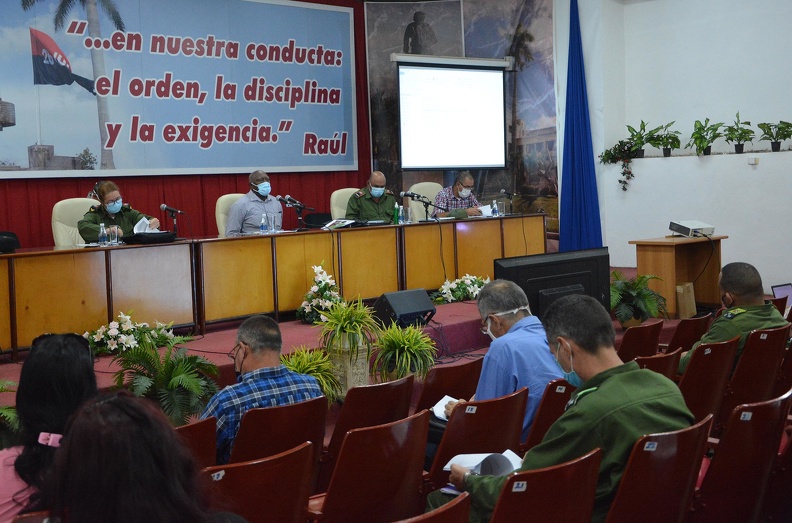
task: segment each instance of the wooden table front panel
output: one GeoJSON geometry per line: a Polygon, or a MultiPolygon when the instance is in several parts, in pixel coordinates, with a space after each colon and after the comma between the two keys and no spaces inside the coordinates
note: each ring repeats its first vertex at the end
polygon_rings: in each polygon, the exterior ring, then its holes
{"type": "Polygon", "coordinates": [[[673,245],[641,245],[636,249],[638,274],[643,275],[653,274],[663,279],[649,281],[649,287],[666,298],[666,306],[670,316],[675,317],[677,313],[676,297],[677,273],[676,253],[673,245]]]}
{"type": "Polygon", "coordinates": [[[11,329],[10,306],[9,271],[9,265],[10,261],[7,258],[0,261],[0,349],[5,350],[10,348],[11,344],[11,329]]]}
{"type": "Polygon", "coordinates": [[[340,243],[341,290],[345,299],[350,300],[360,297],[364,299],[377,297],[386,292],[393,292],[399,290],[398,263],[397,227],[370,227],[340,231],[337,238],[340,243]]]}
{"type": "Polygon", "coordinates": [[[96,328],[107,323],[107,291],[105,263],[105,252],[101,250],[86,250],[82,252],[52,253],[47,255],[18,257],[14,259],[15,289],[18,346],[29,346],[34,338],[43,333],[56,333],[75,332],[79,334],[96,328]]]}
{"type": "Polygon", "coordinates": [[[502,221],[503,245],[504,257],[512,257],[546,253],[545,215],[531,215],[529,216],[512,216],[504,217],[502,221]]]}
{"type": "Polygon", "coordinates": [[[272,252],[272,237],[251,237],[202,242],[200,246],[202,259],[205,320],[209,322],[248,315],[273,312],[275,308],[274,302],[272,252]]]}
{"type": "Polygon", "coordinates": [[[297,309],[301,304],[305,295],[313,284],[314,273],[312,266],[321,265],[328,274],[338,281],[337,261],[335,257],[336,233],[323,231],[300,234],[283,234],[275,237],[278,305],[280,311],[297,309]]]}
{"type": "Polygon", "coordinates": [[[110,250],[111,261],[113,317],[117,317],[119,312],[129,313],[133,311],[132,320],[152,324],[156,321],[181,325],[194,323],[193,310],[191,248],[189,243],[178,244],[158,245],[110,250]]]}
{"type": "Polygon", "coordinates": [[[713,243],[707,242],[681,244],[676,246],[676,283],[695,281],[694,290],[696,302],[712,307],[719,307],[721,302],[718,282],[721,266],[721,257],[720,240],[713,240],[713,243]]]}
{"type": "Polygon", "coordinates": [[[402,230],[404,237],[405,289],[411,289],[422,288],[426,290],[439,288],[446,279],[455,279],[454,234],[454,224],[447,222],[443,223],[428,223],[404,226],[402,230]]]}
{"type": "Polygon", "coordinates": [[[455,279],[468,274],[476,276],[493,278],[494,274],[494,260],[502,257],[502,251],[501,220],[495,219],[479,219],[455,222],[457,247],[457,272],[455,279]]]}

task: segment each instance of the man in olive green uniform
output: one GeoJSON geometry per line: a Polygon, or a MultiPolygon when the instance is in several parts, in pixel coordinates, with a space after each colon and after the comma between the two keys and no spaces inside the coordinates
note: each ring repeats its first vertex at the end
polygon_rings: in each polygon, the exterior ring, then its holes
{"type": "Polygon", "coordinates": [[[396,198],[390,190],[385,189],[386,183],[386,179],[383,173],[379,171],[373,171],[366,186],[352,195],[347,203],[346,219],[361,221],[383,220],[389,223],[393,223],[394,208],[396,204],[396,198]]]}
{"type": "Polygon", "coordinates": [[[734,262],[722,267],[719,282],[722,303],[726,309],[721,316],[715,319],[708,330],[689,352],[683,353],[678,369],[679,374],[684,373],[693,353],[700,344],[722,342],[740,335],[740,339],[734,363],[735,368],[742,353],[747,338],[751,331],[759,329],[768,329],[784,326],[787,322],[772,303],[765,303],[762,281],[757,269],[748,263],[734,262]]]}
{"type": "MultiPolygon", "coordinates": [[[[596,299],[581,295],[570,295],[557,300],[542,317],[550,348],[571,384],[578,386],[564,413],[550,428],[540,444],[526,454],[519,471],[533,470],[566,462],[579,457],[596,448],[602,450],[592,521],[604,521],[635,441],[646,434],[676,430],[692,426],[694,419],[675,384],[660,374],[639,367],[634,361],[623,365],[614,348],[615,333],[609,314],[596,299]]],[[[473,476],[467,468],[452,464],[450,480],[458,489],[468,491],[471,499],[470,522],[487,522],[507,477],[473,476]]],[[[437,491],[430,494],[427,508],[433,508],[449,500],[449,496],[437,491]]]]}

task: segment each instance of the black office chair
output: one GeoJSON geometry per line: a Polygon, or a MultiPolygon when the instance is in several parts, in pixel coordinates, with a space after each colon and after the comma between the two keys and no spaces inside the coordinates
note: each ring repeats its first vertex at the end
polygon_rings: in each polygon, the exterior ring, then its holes
{"type": "Polygon", "coordinates": [[[13,253],[16,249],[21,247],[17,236],[14,232],[8,231],[0,231],[0,254],[7,253],[13,253]]]}
{"type": "Polygon", "coordinates": [[[308,214],[304,217],[304,222],[307,228],[321,228],[333,219],[330,213],[312,213],[308,214]]]}

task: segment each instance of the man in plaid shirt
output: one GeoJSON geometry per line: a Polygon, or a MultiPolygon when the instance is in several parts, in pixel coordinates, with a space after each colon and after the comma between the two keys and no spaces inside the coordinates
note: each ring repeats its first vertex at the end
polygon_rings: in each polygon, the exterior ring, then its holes
{"type": "Polygon", "coordinates": [[[236,344],[229,354],[234,363],[234,369],[238,376],[236,384],[226,387],[212,398],[202,413],[201,418],[215,416],[217,420],[217,464],[224,464],[228,462],[235,437],[236,437],[242,417],[248,409],[279,406],[301,402],[323,395],[316,379],[310,376],[293,372],[280,363],[282,340],[278,324],[267,316],[257,315],[249,318],[242,323],[238,331],[236,344]]]}
{"type": "Polygon", "coordinates": [[[475,183],[474,179],[469,171],[460,171],[457,176],[454,184],[441,190],[435,197],[433,217],[446,217],[448,216],[460,219],[472,216],[481,216],[480,204],[476,198],[472,193],[475,183]]]}

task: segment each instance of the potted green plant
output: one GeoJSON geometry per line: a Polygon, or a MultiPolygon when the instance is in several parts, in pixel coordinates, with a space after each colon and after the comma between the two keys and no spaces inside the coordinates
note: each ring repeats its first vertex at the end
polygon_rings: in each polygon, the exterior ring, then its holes
{"type": "Polygon", "coordinates": [[[623,191],[626,191],[630,180],[634,177],[630,165],[632,159],[636,157],[636,153],[631,140],[627,139],[618,141],[613,147],[604,151],[599,157],[600,163],[607,164],[612,164],[621,163],[622,167],[621,172],[622,177],[619,181],[623,191]]]}
{"type": "MultiPolygon", "coordinates": [[[[9,447],[15,444],[19,425],[18,419],[15,406],[11,405],[0,405],[0,450],[9,447]]],[[[11,381],[0,380],[0,393],[10,392],[15,392],[16,383],[11,381]]]]}
{"type": "Polygon", "coordinates": [[[620,271],[611,272],[610,297],[611,310],[623,328],[640,323],[650,318],[656,317],[661,314],[667,318],[666,299],[648,286],[649,281],[661,279],[654,275],[639,275],[633,278],[628,278],[620,271]]]}
{"type": "Polygon", "coordinates": [[[380,381],[400,379],[412,373],[423,379],[434,364],[436,353],[435,343],[421,328],[411,325],[403,328],[393,322],[388,328],[384,330],[374,344],[374,358],[373,368],[380,381]]]}
{"type": "Polygon", "coordinates": [[[662,128],[662,126],[649,130],[646,129],[647,124],[642,120],[638,128],[637,129],[629,125],[626,126],[630,134],[629,140],[633,143],[632,147],[636,154],[635,158],[644,158],[644,151],[643,149],[644,145],[651,143],[655,136],[662,128]]]}
{"type": "Polygon", "coordinates": [[[186,424],[192,416],[200,414],[207,402],[218,390],[216,383],[210,376],[218,376],[218,367],[201,356],[187,354],[187,347],[166,347],[161,354],[153,342],[143,339],[138,345],[118,354],[112,361],[120,368],[114,375],[115,386],[125,387],[136,396],[149,398],[158,403],[165,414],[175,426],[186,424]]]}
{"type": "Polygon", "coordinates": [[[678,149],[682,146],[679,137],[681,132],[677,130],[671,130],[670,128],[676,121],[672,121],[660,127],[660,130],[649,139],[649,144],[662,150],[664,157],[670,157],[672,149],[678,149]]]}
{"type": "Polygon", "coordinates": [[[346,391],[350,388],[369,384],[369,371],[368,366],[372,346],[379,334],[381,329],[373,316],[373,310],[359,299],[355,301],[336,303],[324,312],[322,321],[315,322],[321,327],[320,346],[330,353],[338,380],[341,384],[341,396],[345,397],[346,391]]]}
{"type": "Polygon", "coordinates": [[[724,136],[726,143],[734,143],[735,154],[742,154],[744,151],[744,142],[751,142],[755,135],[754,131],[748,127],[752,124],[748,121],[741,121],[739,112],[737,112],[735,122],[731,125],[724,127],[724,136]]]}
{"type": "Polygon", "coordinates": [[[333,365],[328,352],[321,349],[310,349],[303,344],[288,354],[281,354],[280,360],[286,368],[294,372],[308,375],[315,378],[327,399],[330,404],[334,403],[338,400],[341,388],[341,385],[333,371],[333,365]]]}
{"type": "Polygon", "coordinates": [[[760,140],[769,141],[771,142],[771,152],[779,152],[780,148],[781,142],[792,137],[792,123],[781,120],[778,124],[764,122],[756,124],[762,131],[762,135],[760,136],[760,140]]]}
{"type": "Polygon", "coordinates": [[[711,152],[711,146],[716,139],[724,135],[718,131],[724,125],[722,122],[710,124],[709,118],[706,118],[703,124],[699,119],[695,121],[693,130],[689,143],[684,147],[689,148],[695,148],[697,155],[709,155],[711,152]]]}

